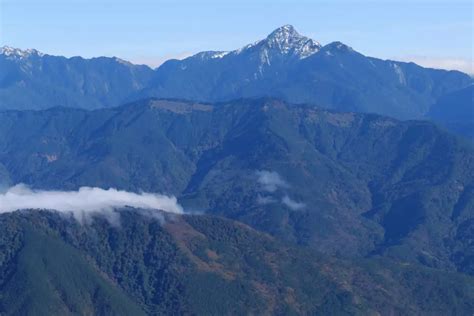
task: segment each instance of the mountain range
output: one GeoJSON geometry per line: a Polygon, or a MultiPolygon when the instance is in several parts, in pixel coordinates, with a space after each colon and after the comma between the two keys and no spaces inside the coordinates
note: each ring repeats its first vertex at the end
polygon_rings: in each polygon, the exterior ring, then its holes
{"type": "Polygon", "coordinates": [[[69,58],[47,55],[32,49],[25,51],[4,46],[0,51],[0,109],[42,109],[57,106],[86,108],[90,109],[104,107],[108,107],[121,104],[127,97],[146,86],[153,72],[149,67],[135,65],[117,58],[109,58],[103,57],[88,59],[77,57],[69,58]]]}
{"type": "Polygon", "coordinates": [[[212,104],[152,99],[113,108],[89,111],[75,109],[55,108],[43,111],[0,111],[0,182],[4,187],[23,182],[42,189],[73,190],[83,186],[112,187],[133,191],[159,192],[176,195],[186,210],[223,216],[240,221],[290,243],[307,246],[329,255],[356,257],[386,256],[446,270],[473,273],[474,264],[471,246],[474,203],[474,153],[471,145],[425,121],[402,121],[371,114],[346,113],[321,110],[309,105],[296,105],[273,99],[244,100],[212,104]]]}
{"type": "MultiPolygon", "coordinates": [[[[264,39],[234,51],[207,51],[179,60],[169,60],[156,69],[109,57],[91,58],[50,56],[33,49],[23,50],[3,46],[0,50],[0,312],[6,315],[162,315],[231,315],[240,314],[285,315],[474,315],[474,87],[472,78],[461,72],[422,68],[416,64],[366,57],[339,41],[325,45],[299,34],[291,25],[281,26],[264,39]],[[81,221],[61,209],[49,210],[52,195],[68,208],[75,204],[67,199],[84,188],[123,194],[121,207],[102,206],[81,221]],[[143,192],[170,195],[178,214],[133,205],[129,197],[143,196],[143,192]],[[25,207],[8,207],[13,189],[21,187],[43,202],[25,207]]],[[[97,206],[105,202],[98,195],[97,206]]]]}
{"type": "Polygon", "coordinates": [[[417,119],[425,117],[440,97],[471,84],[472,80],[468,75],[460,72],[424,68],[415,64],[380,59],[364,56],[343,43],[335,42],[323,46],[317,42],[300,34],[290,25],[285,25],[272,32],[267,38],[231,52],[213,51],[202,52],[182,60],[169,60],[156,69],[132,64],[117,58],[102,57],[89,59],[78,57],[67,58],[56,56],[45,55],[35,50],[20,50],[4,46],[0,51],[0,109],[43,109],[55,106],[74,107],[92,109],[115,106],[145,97],[174,98],[204,101],[226,101],[243,97],[275,97],[294,103],[313,103],[322,107],[344,111],[368,112],[386,115],[401,119],[417,119]]]}

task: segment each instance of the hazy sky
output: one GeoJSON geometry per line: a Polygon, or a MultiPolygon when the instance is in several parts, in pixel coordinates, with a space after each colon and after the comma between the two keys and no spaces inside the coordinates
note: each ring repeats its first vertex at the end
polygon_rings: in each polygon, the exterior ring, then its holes
{"type": "Polygon", "coordinates": [[[473,6],[470,0],[457,1],[425,0],[373,1],[339,0],[326,1],[268,0],[215,1],[205,0],[186,1],[182,0],[139,0],[131,1],[115,0],[0,0],[0,44],[21,48],[35,48],[45,53],[68,56],[81,55],[86,57],[99,56],[116,56],[135,62],[156,65],[171,57],[182,57],[204,50],[232,50],[262,38],[279,26],[290,23],[301,33],[317,40],[323,44],[338,40],[367,55],[383,58],[411,60],[430,66],[461,69],[472,73],[473,37],[473,6]]]}

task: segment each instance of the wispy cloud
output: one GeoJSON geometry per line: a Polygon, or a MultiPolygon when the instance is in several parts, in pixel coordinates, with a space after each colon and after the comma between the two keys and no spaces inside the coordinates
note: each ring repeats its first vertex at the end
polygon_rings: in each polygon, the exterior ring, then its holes
{"type": "Polygon", "coordinates": [[[269,196],[265,196],[259,195],[257,197],[257,203],[261,205],[265,205],[275,203],[279,201],[273,197],[269,196]]]}
{"type": "Polygon", "coordinates": [[[277,172],[272,171],[260,170],[261,171],[257,171],[258,181],[262,186],[262,188],[266,191],[270,192],[274,192],[279,188],[287,188],[288,184],[283,180],[277,172]]]}
{"type": "Polygon", "coordinates": [[[438,57],[420,56],[414,55],[412,56],[403,56],[393,59],[408,62],[413,62],[420,65],[424,67],[440,69],[453,70],[458,70],[466,73],[471,75],[474,74],[474,63],[473,59],[463,58],[448,58],[438,57]]]}
{"type": "Polygon", "coordinates": [[[105,190],[100,188],[87,187],[83,187],[76,191],[55,191],[33,190],[24,184],[20,184],[10,188],[0,195],[0,213],[13,212],[17,210],[28,209],[39,209],[54,210],[65,213],[71,213],[77,220],[82,221],[94,214],[99,214],[110,215],[116,209],[126,207],[131,207],[149,210],[159,210],[167,212],[180,214],[183,213],[183,209],[177,202],[176,197],[150,193],[136,193],[112,189],[105,190]]]}
{"type": "Polygon", "coordinates": [[[282,204],[294,211],[302,209],[306,206],[304,203],[295,201],[296,200],[291,199],[287,193],[285,193],[290,186],[277,172],[273,171],[264,170],[260,170],[256,172],[258,178],[258,182],[262,187],[263,190],[269,192],[267,195],[257,194],[257,204],[261,205],[265,205],[277,203],[281,203],[282,204]],[[282,191],[276,191],[280,189],[282,191]]]}
{"type": "Polygon", "coordinates": [[[282,198],[282,203],[288,207],[292,210],[299,210],[304,208],[306,204],[292,200],[288,195],[287,197],[287,195],[282,198]]]}

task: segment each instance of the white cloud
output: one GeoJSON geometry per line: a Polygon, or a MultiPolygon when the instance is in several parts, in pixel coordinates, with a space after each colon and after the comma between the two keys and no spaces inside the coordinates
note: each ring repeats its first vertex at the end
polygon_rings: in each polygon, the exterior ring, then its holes
{"type": "Polygon", "coordinates": [[[161,210],[167,212],[180,214],[183,213],[183,209],[177,202],[175,197],[149,193],[136,193],[111,189],[106,190],[99,188],[87,187],[83,187],[76,191],[53,191],[33,190],[24,184],[20,184],[10,188],[0,195],[0,213],[12,212],[23,209],[41,209],[54,210],[67,213],[72,213],[74,217],[80,221],[86,219],[93,214],[102,214],[113,217],[114,210],[118,208],[129,207],[139,208],[149,210],[161,210]]]}
{"type": "Polygon", "coordinates": [[[303,203],[297,202],[293,200],[288,196],[287,195],[282,198],[282,203],[287,206],[292,210],[299,210],[305,207],[305,204],[303,203]]]}
{"type": "Polygon", "coordinates": [[[458,70],[466,73],[471,75],[474,74],[474,63],[473,59],[463,58],[446,58],[438,57],[418,56],[415,55],[411,56],[406,56],[395,58],[397,60],[408,62],[413,62],[420,65],[424,67],[440,69],[453,70],[458,70]]]}
{"type": "Polygon", "coordinates": [[[257,198],[257,203],[261,205],[265,205],[275,203],[278,201],[276,199],[270,196],[266,196],[258,195],[257,198]]]}
{"type": "Polygon", "coordinates": [[[272,171],[260,170],[262,171],[257,171],[258,181],[262,186],[264,190],[270,192],[274,192],[279,188],[287,188],[288,184],[283,180],[277,172],[272,171]]]}
{"type": "MultiPolygon", "coordinates": [[[[275,171],[260,170],[256,172],[258,178],[258,182],[262,187],[264,191],[270,192],[270,195],[265,195],[257,194],[257,204],[261,205],[265,205],[277,203],[281,202],[282,204],[295,211],[305,208],[306,206],[304,203],[293,200],[285,193],[279,192],[275,192],[279,189],[286,189],[290,187],[288,183],[282,179],[282,177],[275,171]],[[276,196],[280,195],[280,197],[276,196]]],[[[288,190],[283,190],[284,192],[288,190]]]]}

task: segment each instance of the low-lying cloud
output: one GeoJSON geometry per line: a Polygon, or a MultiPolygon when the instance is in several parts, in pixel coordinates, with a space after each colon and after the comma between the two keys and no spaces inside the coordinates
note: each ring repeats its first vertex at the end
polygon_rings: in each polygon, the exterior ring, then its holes
{"type": "Polygon", "coordinates": [[[56,191],[34,190],[23,184],[19,184],[10,188],[0,195],[0,213],[5,213],[25,209],[37,209],[54,210],[65,213],[72,213],[76,219],[81,221],[94,214],[99,214],[110,215],[114,210],[126,207],[138,208],[148,210],[159,210],[171,213],[182,214],[184,209],[178,204],[176,197],[150,193],[136,193],[118,190],[112,188],[107,190],[94,187],[82,187],[77,191],[56,191]]]}
{"type": "Polygon", "coordinates": [[[288,207],[292,210],[299,210],[304,208],[306,204],[292,200],[288,195],[287,197],[287,195],[282,198],[282,203],[288,207]]]}
{"type": "Polygon", "coordinates": [[[306,207],[305,203],[294,201],[296,200],[291,199],[287,193],[285,193],[290,186],[276,171],[258,170],[260,171],[256,171],[257,177],[257,181],[260,185],[262,190],[269,192],[265,195],[257,194],[257,204],[262,205],[266,205],[271,204],[280,203],[284,205],[290,209],[294,211],[300,210],[306,207]]]}
{"type": "Polygon", "coordinates": [[[258,181],[262,186],[262,188],[266,191],[271,192],[275,192],[277,189],[282,188],[287,188],[288,184],[283,180],[277,172],[264,170],[259,170],[261,171],[257,171],[258,181]]]}
{"type": "Polygon", "coordinates": [[[270,196],[263,196],[259,194],[257,197],[257,203],[261,205],[265,205],[274,203],[279,202],[276,199],[270,196]]]}

